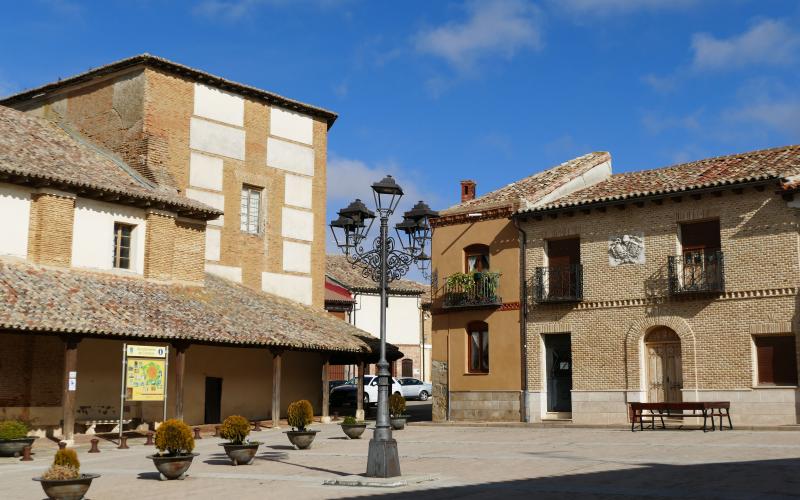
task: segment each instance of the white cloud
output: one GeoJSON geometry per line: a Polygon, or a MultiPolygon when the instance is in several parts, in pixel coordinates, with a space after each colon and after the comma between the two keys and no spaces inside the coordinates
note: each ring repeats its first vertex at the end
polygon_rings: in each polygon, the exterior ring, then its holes
{"type": "Polygon", "coordinates": [[[800,48],[800,33],[796,32],[785,22],[781,20],[765,19],[755,24],[742,34],[725,39],[715,37],[706,33],[699,33],[694,35],[692,41],[692,49],[694,53],[692,65],[695,70],[718,70],[736,68],[751,65],[769,65],[780,66],[790,64],[797,59],[797,52],[800,48]]]}
{"type": "Polygon", "coordinates": [[[550,3],[560,9],[576,15],[588,15],[586,14],[605,16],[609,15],[624,14],[642,10],[680,9],[693,6],[701,2],[698,0],[550,0],[550,3]]]}
{"type": "Polygon", "coordinates": [[[221,18],[233,21],[240,20],[253,13],[257,8],[265,6],[281,7],[284,6],[294,6],[298,4],[310,4],[324,8],[340,6],[351,0],[203,0],[193,8],[193,14],[214,19],[221,18]]]}
{"type": "Polygon", "coordinates": [[[642,116],[642,123],[649,132],[656,134],[672,129],[681,129],[691,131],[695,131],[701,129],[701,119],[704,112],[703,108],[686,115],[675,115],[661,114],[651,111],[645,112],[642,116]]]}
{"type": "Polygon", "coordinates": [[[511,59],[519,50],[530,49],[538,49],[542,47],[541,33],[538,21],[539,9],[530,2],[523,0],[471,0],[465,4],[467,18],[458,22],[450,22],[444,25],[419,32],[414,36],[414,44],[417,51],[439,57],[461,71],[471,71],[479,61],[486,58],[496,56],[511,59]]]}
{"type": "Polygon", "coordinates": [[[727,126],[758,133],[763,135],[767,130],[784,134],[794,141],[800,140],[800,94],[794,89],[798,88],[773,79],[763,78],[749,81],[740,88],[738,94],[737,104],[728,108],[721,113],[722,120],[727,126]]]}

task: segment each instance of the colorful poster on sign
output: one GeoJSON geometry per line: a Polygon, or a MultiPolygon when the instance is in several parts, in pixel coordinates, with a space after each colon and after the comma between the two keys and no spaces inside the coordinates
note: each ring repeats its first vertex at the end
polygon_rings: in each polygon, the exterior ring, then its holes
{"type": "Polygon", "coordinates": [[[125,399],[129,401],[163,401],[165,389],[165,359],[139,358],[128,358],[127,365],[125,399]]]}

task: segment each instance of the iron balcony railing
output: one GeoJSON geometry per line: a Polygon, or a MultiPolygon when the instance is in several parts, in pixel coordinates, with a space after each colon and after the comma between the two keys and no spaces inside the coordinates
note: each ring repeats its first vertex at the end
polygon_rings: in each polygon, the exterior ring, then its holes
{"type": "Polygon", "coordinates": [[[724,291],[724,257],[721,251],[699,251],[695,252],[687,252],[682,255],[668,257],[668,268],[669,290],[672,295],[698,293],[716,293],[724,291]]]}
{"type": "Polygon", "coordinates": [[[492,272],[478,272],[474,273],[458,273],[447,278],[444,293],[444,308],[458,308],[477,307],[498,306],[502,304],[502,300],[498,292],[499,288],[500,274],[492,272]]]}
{"type": "Polygon", "coordinates": [[[582,265],[578,264],[573,265],[550,267],[536,267],[533,278],[533,297],[535,302],[543,303],[552,302],[578,302],[583,300],[583,272],[582,265]]]}

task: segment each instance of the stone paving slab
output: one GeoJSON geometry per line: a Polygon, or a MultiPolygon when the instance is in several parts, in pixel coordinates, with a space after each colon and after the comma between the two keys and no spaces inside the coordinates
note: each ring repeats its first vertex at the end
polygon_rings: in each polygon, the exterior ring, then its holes
{"type": "MultiPolygon", "coordinates": [[[[251,435],[253,439],[264,442],[253,465],[233,467],[218,445],[222,440],[206,435],[196,445],[198,454],[185,481],[160,481],[151,461],[144,457],[154,450],[143,445],[144,438],[129,439],[129,450],[117,450],[115,442],[101,441],[99,454],[87,454],[88,446],[79,442],[77,448],[83,471],[103,474],[91,486],[89,499],[191,498],[196,499],[237,498],[278,498],[282,499],[361,498],[378,495],[390,498],[573,498],[800,498],[800,433],[760,431],[709,432],[680,430],[632,433],[622,429],[451,427],[411,426],[396,433],[405,485],[389,488],[373,485],[354,487],[323,483],[344,483],[365,473],[369,432],[360,440],[347,440],[338,425],[314,425],[321,430],[310,450],[294,450],[281,430],[265,430],[251,435]],[[435,481],[415,482],[408,479],[436,476],[435,481]]],[[[13,458],[0,458],[0,499],[42,499],[41,485],[30,480],[48,467],[56,446],[41,440],[34,447],[34,462],[22,462],[13,458]]]]}

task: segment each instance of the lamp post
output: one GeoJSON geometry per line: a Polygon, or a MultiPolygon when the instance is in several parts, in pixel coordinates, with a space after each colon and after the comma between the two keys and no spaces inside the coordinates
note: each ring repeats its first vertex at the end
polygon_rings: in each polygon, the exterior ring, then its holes
{"type": "Polygon", "coordinates": [[[337,245],[345,254],[349,263],[355,268],[360,268],[363,276],[369,278],[378,285],[380,292],[380,359],[378,363],[378,401],[376,426],[370,443],[366,476],[371,477],[395,477],[400,475],[400,465],[396,442],[392,437],[389,414],[390,373],[386,353],[386,313],[388,284],[406,274],[414,263],[427,275],[430,258],[424,251],[431,238],[430,219],[439,215],[421,201],[403,215],[403,221],[395,226],[400,248],[396,248],[396,240],[389,235],[388,219],[395,211],[404,191],[390,175],[372,185],[377,215],[368,209],[361,200],[357,199],[338,212],[339,217],[329,224],[337,245]],[[367,237],[376,217],[380,222],[379,235],[365,247],[367,237]]]}

